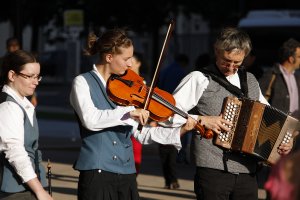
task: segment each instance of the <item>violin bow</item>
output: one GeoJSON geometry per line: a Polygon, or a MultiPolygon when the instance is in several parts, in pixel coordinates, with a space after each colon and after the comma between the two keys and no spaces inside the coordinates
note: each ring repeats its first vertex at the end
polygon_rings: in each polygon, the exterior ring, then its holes
{"type": "Polygon", "coordinates": [[[148,91],[147,97],[145,101],[144,107],[145,111],[148,107],[150,102],[150,100],[152,96],[153,90],[156,84],[158,77],[160,66],[161,66],[162,58],[165,54],[166,49],[166,45],[169,41],[170,37],[175,25],[175,21],[173,20],[171,20],[169,24],[168,30],[163,44],[162,48],[157,65],[155,71],[153,78],[151,82],[151,84],[148,91]]]}

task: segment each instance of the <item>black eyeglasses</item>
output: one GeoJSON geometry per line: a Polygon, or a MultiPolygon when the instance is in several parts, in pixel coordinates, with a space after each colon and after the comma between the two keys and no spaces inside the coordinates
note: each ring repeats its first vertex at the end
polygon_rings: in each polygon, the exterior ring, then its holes
{"type": "Polygon", "coordinates": [[[39,83],[42,79],[42,76],[38,75],[27,75],[23,73],[19,72],[16,72],[16,74],[26,79],[35,80],[37,80],[39,83]]]}

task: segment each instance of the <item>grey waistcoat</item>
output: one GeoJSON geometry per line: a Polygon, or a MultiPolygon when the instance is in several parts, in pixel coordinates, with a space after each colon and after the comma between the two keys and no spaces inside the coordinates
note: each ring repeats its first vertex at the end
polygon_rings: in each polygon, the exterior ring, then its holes
{"type": "MultiPolygon", "coordinates": [[[[47,186],[46,176],[44,167],[42,165],[42,157],[41,153],[38,149],[38,141],[39,135],[37,119],[34,114],[33,122],[33,126],[32,126],[28,117],[24,109],[10,96],[6,93],[2,92],[0,94],[0,103],[7,101],[11,101],[19,105],[22,110],[24,114],[24,146],[30,158],[32,163],[32,167],[34,168],[37,175],[43,186],[43,188],[47,186]]],[[[21,179],[14,169],[5,158],[3,151],[0,155],[0,167],[2,171],[2,178],[1,191],[11,193],[19,192],[29,190],[28,186],[24,182],[23,184],[21,179]]]]}
{"type": "MultiPolygon", "coordinates": [[[[133,154],[132,145],[130,137],[132,130],[132,126],[120,126],[108,128],[100,131],[92,131],[88,130],[81,125],[81,122],[79,122],[82,141],[79,157],[74,166],[75,169],[80,170],[85,170],[100,169],[111,172],[123,174],[127,174],[136,173],[135,168],[133,154]]],[[[93,71],[83,74],[83,76],[86,80],[89,86],[90,90],[91,98],[95,106],[96,107],[102,110],[109,109],[114,109],[116,106],[108,97],[105,89],[100,79],[96,75],[93,71]]]]}
{"type": "MultiPolygon", "coordinates": [[[[255,172],[256,166],[256,161],[254,158],[238,153],[228,153],[224,157],[224,152],[221,148],[214,145],[211,138],[210,140],[204,139],[200,139],[200,135],[194,135],[191,146],[192,150],[191,151],[192,155],[191,156],[195,163],[199,167],[204,167],[222,170],[228,169],[229,172],[234,173],[251,173],[255,172]]],[[[200,115],[217,116],[221,113],[222,106],[224,98],[228,96],[235,96],[218,83],[208,76],[209,82],[207,89],[205,90],[196,107],[200,115]]],[[[254,100],[258,100],[259,96],[259,85],[257,81],[251,73],[247,73],[248,97],[254,100]]]]}

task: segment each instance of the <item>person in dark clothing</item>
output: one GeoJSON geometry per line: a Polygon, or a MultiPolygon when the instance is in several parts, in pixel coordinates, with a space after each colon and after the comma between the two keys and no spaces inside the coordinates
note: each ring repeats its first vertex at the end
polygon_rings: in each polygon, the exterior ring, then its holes
{"type": "Polygon", "coordinates": [[[300,100],[299,96],[300,92],[300,75],[298,70],[300,66],[300,42],[292,38],[283,43],[283,44],[279,50],[278,55],[279,61],[275,63],[273,67],[267,70],[259,81],[262,92],[269,102],[271,106],[275,107],[287,113],[291,113],[291,115],[300,120],[300,115],[299,111],[300,107],[300,100]]]}
{"type": "MultiPolygon", "coordinates": [[[[300,75],[298,70],[300,66],[300,43],[292,38],[285,41],[280,48],[278,52],[278,61],[270,68],[265,72],[259,81],[262,92],[270,104],[272,106],[286,113],[290,113],[294,118],[300,119],[299,107],[300,105],[300,100],[299,96],[300,92],[300,75]]],[[[259,173],[258,180],[259,187],[262,188],[268,177],[270,172],[270,166],[261,165],[259,173]]],[[[300,143],[299,136],[297,136],[295,142],[294,146],[293,151],[296,151],[300,149],[300,143]]]]}
{"type": "Polygon", "coordinates": [[[258,64],[257,60],[257,56],[255,50],[252,49],[249,54],[250,55],[246,56],[243,62],[243,66],[245,69],[247,71],[251,73],[255,76],[257,80],[259,80],[263,74],[264,71],[263,71],[262,67],[258,64]]]}
{"type": "MultiPolygon", "coordinates": [[[[130,69],[143,78],[144,78],[144,84],[146,84],[146,86],[149,82],[149,78],[143,73],[140,72],[142,71],[146,71],[147,69],[146,70],[142,68],[147,68],[146,62],[144,61],[143,54],[142,54],[139,52],[134,52],[133,55],[132,59],[132,63],[130,67],[130,69]]],[[[142,160],[142,145],[137,139],[136,140],[132,134],[131,137],[133,149],[135,163],[136,171],[137,176],[139,174],[142,160]]]]}
{"type": "Polygon", "coordinates": [[[203,53],[199,55],[198,55],[195,62],[195,70],[194,68],[195,72],[197,70],[201,70],[201,68],[206,67],[211,63],[211,59],[209,53],[203,53]]]}
{"type": "Polygon", "coordinates": [[[166,92],[172,93],[178,85],[179,83],[182,79],[187,73],[187,68],[189,63],[189,59],[187,55],[183,54],[179,54],[175,56],[175,60],[172,63],[161,70],[160,75],[158,81],[158,87],[163,90],[168,91],[166,92]]]}
{"type": "MultiPolygon", "coordinates": [[[[166,91],[172,93],[182,79],[187,73],[186,69],[189,63],[189,59],[187,55],[183,54],[178,54],[175,58],[174,62],[172,63],[161,71],[158,81],[158,88],[166,91]]],[[[162,164],[164,178],[165,180],[165,187],[163,188],[170,189],[178,189],[180,186],[178,182],[176,168],[176,162],[178,154],[178,150],[171,145],[165,145],[159,144],[159,153],[162,164]]],[[[184,141],[184,138],[180,139],[184,141]]],[[[184,137],[188,134],[185,135],[184,137]]]]}
{"type": "Polygon", "coordinates": [[[17,50],[20,50],[21,48],[21,47],[20,43],[18,39],[14,37],[11,37],[7,39],[6,42],[6,51],[5,55],[2,57],[0,59],[0,71],[1,73],[1,68],[4,56],[6,55],[9,53],[13,52],[17,50]]]}

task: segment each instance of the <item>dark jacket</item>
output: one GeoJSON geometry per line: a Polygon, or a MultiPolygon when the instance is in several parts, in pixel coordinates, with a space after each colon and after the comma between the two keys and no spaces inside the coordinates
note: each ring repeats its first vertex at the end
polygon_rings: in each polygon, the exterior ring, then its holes
{"type": "MultiPolygon", "coordinates": [[[[276,77],[272,85],[271,95],[269,101],[270,105],[286,113],[289,113],[290,99],[290,98],[286,82],[285,81],[284,77],[281,71],[280,72],[279,64],[275,64],[273,67],[264,72],[264,74],[261,79],[259,79],[260,86],[263,94],[264,96],[268,87],[273,73],[274,73],[276,77]]],[[[297,82],[298,90],[299,95],[300,93],[300,73],[295,71],[295,75],[297,82]]],[[[295,117],[299,118],[299,111],[298,113],[295,117]]],[[[299,99],[299,106],[300,104],[300,97],[299,99]]]]}

